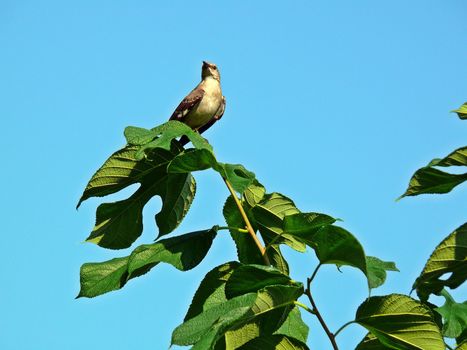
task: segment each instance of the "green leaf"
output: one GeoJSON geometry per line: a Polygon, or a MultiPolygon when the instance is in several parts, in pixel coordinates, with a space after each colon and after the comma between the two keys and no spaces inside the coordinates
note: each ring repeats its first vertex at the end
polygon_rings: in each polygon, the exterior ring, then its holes
{"type": "Polygon", "coordinates": [[[276,330],[274,334],[283,335],[293,338],[306,344],[308,338],[309,328],[306,323],[302,320],[300,310],[296,305],[289,313],[287,318],[284,322],[280,327],[280,328],[276,330]]]}
{"type": "Polygon", "coordinates": [[[414,196],[422,194],[441,194],[450,192],[455,187],[467,180],[467,173],[463,174],[450,174],[434,168],[428,167],[423,167],[416,171],[410,180],[408,189],[406,191],[399,199],[407,196],[414,196]]]}
{"type": "Polygon", "coordinates": [[[248,171],[242,164],[237,164],[219,163],[219,165],[223,170],[218,170],[230,183],[235,191],[240,194],[241,194],[251,185],[255,183],[255,173],[248,171]]]}
{"type": "Polygon", "coordinates": [[[255,182],[248,186],[243,193],[243,197],[246,202],[250,207],[254,207],[257,204],[262,200],[264,196],[266,191],[264,187],[256,181],[255,182]]]}
{"type": "Polygon", "coordinates": [[[445,348],[441,333],[435,322],[429,308],[417,301],[405,295],[392,294],[387,296],[372,297],[359,306],[356,315],[355,321],[370,331],[384,345],[389,348],[408,350],[423,349],[438,350],[444,350],[445,348]]]}
{"type": "Polygon", "coordinates": [[[467,223],[464,223],[441,242],[436,248],[428,260],[422,272],[415,282],[413,287],[422,301],[426,301],[430,294],[439,294],[443,288],[447,286],[452,289],[456,288],[462,284],[467,278],[467,223]],[[452,274],[447,278],[441,278],[446,274],[452,274]]]}
{"type": "MultiPolygon", "coordinates": [[[[206,149],[212,152],[212,148],[206,140],[198,133],[194,131],[187,125],[178,121],[169,121],[150,130],[145,133],[138,127],[137,135],[143,135],[143,141],[150,139],[152,133],[152,141],[144,143],[138,139],[137,143],[140,147],[136,153],[136,158],[141,159],[151,150],[158,148],[169,150],[174,139],[183,135],[187,136],[194,146],[198,149],[206,149]]],[[[133,136],[135,127],[131,127],[130,131],[125,132],[126,137],[128,133],[133,136]]],[[[133,142],[133,138],[127,139],[130,144],[133,142]]]]}
{"type": "Polygon", "coordinates": [[[160,150],[153,152],[147,161],[136,161],[135,154],[137,147],[133,146],[127,146],[111,155],[94,175],[88,183],[78,203],[77,208],[85,200],[92,197],[100,197],[117,192],[131,184],[145,182],[146,178],[156,179],[165,173],[165,169],[168,163],[166,158],[170,159],[181,150],[175,147],[170,151],[160,150]]]}
{"type": "Polygon", "coordinates": [[[365,275],[367,274],[366,257],[363,249],[359,241],[348,231],[340,227],[332,225],[327,225],[318,230],[307,243],[313,248],[321,264],[331,264],[352,266],[361,270],[365,275]]]}
{"type": "MultiPolygon", "coordinates": [[[[290,277],[282,273],[277,268],[261,265],[242,265],[237,267],[230,277],[226,284],[225,292],[228,299],[244,294],[257,291],[267,286],[272,285],[283,284],[285,285],[292,284],[290,277]]],[[[298,286],[300,284],[294,284],[298,286]]]]}
{"type": "Polygon", "coordinates": [[[445,158],[439,159],[434,159],[430,162],[428,166],[439,166],[443,167],[454,166],[467,166],[467,147],[462,147],[452,152],[447,156],[445,158]]]}
{"type": "Polygon", "coordinates": [[[195,191],[195,183],[190,174],[167,174],[166,168],[171,159],[179,153],[181,148],[173,143],[171,151],[158,149],[148,153],[146,158],[139,161],[135,159],[136,146],[129,146],[114,153],[94,175],[89,182],[78,204],[91,197],[102,196],[114,193],[134,183],[140,183],[140,187],[127,199],[111,203],[103,203],[96,210],[96,224],[87,240],[106,248],[115,249],[121,249],[129,247],[142,234],[142,211],[147,202],[155,195],[161,196],[163,205],[162,214],[158,215],[156,221],[160,230],[160,234],[165,234],[174,230],[183,219],[189,208],[193,199],[195,191]]]}
{"type": "Polygon", "coordinates": [[[194,317],[189,319],[175,329],[172,334],[172,344],[181,345],[189,345],[194,344],[204,339],[209,348],[213,347],[222,334],[217,334],[217,332],[226,331],[228,327],[233,325],[239,320],[246,317],[250,310],[255,304],[257,297],[256,293],[250,293],[238,297],[218,304],[208,309],[194,317]]]}
{"type": "Polygon", "coordinates": [[[367,276],[370,290],[376,288],[380,286],[385,283],[386,277],[386,271],[399,271],[396,266],[394,262],[387,262],[383,261],[378,258],[370,256],[366,256],[367,276]]]}
{"type": "Polygon", "coordinates": [[[184,319],[186,321],[208,309],[223,303],[228,300],[225,294],[225,286],[227,281],[233,272],[240,264],[237,262],[228,262],[213,269],[207,273],[197,290],[194,296],[191,304],[184,319]]]}
{"type": "Polygon", "coordinates": [[[289,234],[294,236],[297,238],[306,240],[311,240],[313,235],[320,229],[326,226],[333,224],[337,220],[325,214],[315,213],[310,213],[300,213],[289,215],[284,218],[284,231],[289,234]]]}
{"type": "Polygon", "coordinates": [[[460,119],[467,119],[467,102],[466,102],[456,110],[451,111],[457,114],[460,119]]]}
{"type": "Polygon", "coordinates": [[[175,157],[170,163],[168,167],[168,173],[185,173],[213,168],[217,168],[217,162],[214,155],[210,150],[206,149],[188,149],[175,157]]]}
{"type": "Polygon", "coordinates": [[[284,274],[289,276],[289,268],[288,264],[283,255],[280,249],[280,245],[278,244],[272,244],[267,240],[265,240],[265,244],[266,244],[268,248],[267,251],[268,256],[272,265],[284,274]]]}
{"type": "Polygon", "coordinates": [[[81,289],[77,297],[86,297],[91,298],[102,294],[108,292],[122,288],[125,283],[126,283],[128,275],[127,271],[128,257],[123,257],[121,258],[117,258],[101,263],[86,263],[81,266],[80,275],[80,279],[81,289]]]}
{"type": "Polygon", "coordinates": [[[115,290],[122,288],[128,280],[139,276],[147,272],[160,262],[168,263],[180,270],[185,271],[191,269],[200,263],[207,253],[216,234],[216,227],[209,230],[195,232],[167,239],[164,239],[152,244],[139,246],[129,256],[98,263],[87,263],[82,265],[80,273],[81,290],[78,297],[94,297],[115,290]]]}
{"type": "MultiPolygon", "coordinates": [[[[253,240],[249,234],[232,229],[231,228],[230,233],[236,245],[238,258],[241,263],[248,264],[262,264],[263,260],[261,255],[253,240]]],[[[227,224],[229,227],[244,228],[245,224],[232,196],[229,196],[226,201],[223,208],[223,214],[227,224]]],[[[245,210],[248,209],[244,207],[245,210]]]]}
{"type": "Polygon", "coordinates": [[[364,338],[357,346],[354,350],[383,350],[392,349],[396,349],[398,348],[389,347],[385,346],[379,341],[377,337],[370,333],[368,333],[364,338]]]}
{"type": "Polygon", "coordinates": [[[438,313],[442,315],[444,321],[443,328],[443,336],[450,338],[458,338],[461,334],[467,330],[467,300],[462,303],[457,303],[447,291],[443,289],[441,294],[446,300],[444,305],[435,309],[438,313]]]}
{"type": "Polygon", "coordinates": [[[250,341],[237,349],[240,350],[277,350],[307,350],[309,349],[306,344],[295,339],[286,336],[280,335],[266,335],[254,339],[250,341]]]}
{"type": "Polygon", "coordinates": [[[300,252],[304,252],[306,248],[305,244],[282,230],[284,225],[283,221],[286,216],[299,213],[299,212],[292,200],[279,193],[266,194],[262,201],[251,209],[264,241],[285,244],[300,252]]]}
{"type": "Polygon", "coordinates": [[[130,256],[128,264],[128,271],[130,275],[141,268],[148,265],[161,262],[169,263],[176,268],[182,271],[187,271],[198,265],[206,255],[210,248],[213,240],[217,233],[217,226],[207,230],[198,231],[162,240],[152,244],[141,245],[134,250],[130,256]]]}
{"type": "Polygon", "coordinates": [[[207,350],[214,349],[216,343],[230,330],[252,321],[272,311],[293,305],[294,301],[302,294],[303,287],[276,285],[269,286],[255,293],[250,293],[239,296],[211,308],[185,322],[174,330],[172,337],[172,344],[183,345],[195,344],[192,349],[198,349],[207,350]]]}
{"type": "Polygon", "coordinates": [[[151,141],[157,136],[153,131],[146,129],[138,127],[131,126],[127,126],[124,131],[124,135],[129,145],[134,145],[138,146],[143,145],[151,141]]]}
{"type": "Polygon", "coordinates": [[[163,205],[161,210],[155,217],[157,225],[159,229],[159,237],[167,234],[173,231],[181,222],[187,213],[195,196],[196,190],[196,182],[191,174],[173,174],[168,177],[167,181],[166,192],[162,195],[163,199],[163,205]]]}

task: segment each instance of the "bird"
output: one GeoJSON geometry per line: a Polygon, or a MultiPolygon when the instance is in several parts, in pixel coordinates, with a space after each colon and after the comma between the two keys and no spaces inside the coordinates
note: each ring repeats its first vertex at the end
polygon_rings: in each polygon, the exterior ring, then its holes
{"type": "MultiPolygon", "coordinates": [[[[220,73],[218,67],[213,63],[203,61],[202,68],[201,81],[180,103],[176,108],[169,120],[176,120],[184,123],[201,134],[209,128],[223,116],[226,104],[226,100],[222,93],[220,81],[220,73]]],[[[184,136],[178,141],[183,145],[189,142],[188,137],[184,136]]]]}

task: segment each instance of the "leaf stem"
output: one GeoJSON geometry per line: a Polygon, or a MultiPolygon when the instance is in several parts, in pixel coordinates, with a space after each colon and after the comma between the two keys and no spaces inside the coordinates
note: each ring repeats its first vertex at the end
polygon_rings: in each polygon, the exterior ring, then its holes
{"type": "Polygon", "coordinates": [[[337,336],[344,328],[353,323],[355,323],[355,321],[353,320],[351,321],[350,321],[341,326],[334,334],[334,337],[338,337],[337,336]]]}
{"type": "Polygon", "coordinates": [[[243,228],[234,227],[226,226],[220,226],[219,225],[218,230],[233,230],[243,233],[248,233],[248,230],[243,228]]]}
{"type": "Polygon", "coordinates": [[[247,232],[248,232],[254,241],[259,250],[266,265],[270,267],[270,261],[265,249],[261,243],[256,235],[250,222],[246,214],[242,205],[233,188],[229,181],[224,177],[222,177],[237,206],[242,217],[245,223],[247,232]]]}
{"type": "MultiPolygon", "coordinates": [[[[307,287],[304,293],[308,298],[313,308],[313,311],[318,320],[329,339],[331,343],[334,350],[339,350],[339,349],[335,340],[335,336],[329,329],[327,325],[321,315],[314,301],[312,296],[310,287],[311,287],[312,278],[310,277],[311,278],[307,278],[307,287]]],[[[320,265],[318,265],[318,266],[315,270],[312,276],[314,278],[318,269],[320,265]]]]}
{"type": "Polygon", "coordinates": [[[316,315],[316,313],[310,308],[304,304],[300,302],[296,301],[294,301],[294,304],[302,308],[308,312],[314,315],[316,315]]]}

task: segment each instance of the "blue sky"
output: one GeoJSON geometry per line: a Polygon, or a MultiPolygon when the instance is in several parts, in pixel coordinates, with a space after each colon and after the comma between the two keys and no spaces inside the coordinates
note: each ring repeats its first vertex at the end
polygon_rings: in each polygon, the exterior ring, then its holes
{"type": "MultiPolygon", "coordinates": [[[[79,289],[79,265],[125,255],[130,251],[110,251],[83,242],[93,226],[95,209],[101,200],[89,200],[76,212],[75,205],[90,176],[112,152],[124,144],[123,129],[127,124],[150,128],[165,121],[183,96],[199,81],[202,59],[218,63],[228,104],[223,120],[206,133],[220,161],[245,164],[271,192],[276,191],[289,195],[303,211],[318,211],[344,219],[342,225],[358,237],[368,254],[395,261],[401,272],[390,274],[387,283],[374,294],[407,293],[429,255],[442,238],[466,221],[465,185],[447,196],[427,196],[394,201],[404,190],[412,173],[433,158],[443,156],[466,142],[466,124],[449,112],[467,100],[465,56],[467,29],[465,1],[289,1],[188,2],[122,1],[0,1],[0,114],[2,122],[1,148],[6,151],[0,176],[3,186],[0,204],[3,237],[0,296],[0,348],[5,350],[106,349],[166,349],[172,331],[181,321],[200,280],[213,267],[235,258],[234,247],[227,234],[218,236],[203,264],[185,274],[162,264],[143,277],[132,281],[122,290],[93,299],[74,299],[79,289]]],[[[362,273],[345,267],[342,274],[330,265],[320,270],[313,289],[318,306],[333,330],[354,317],[356,308],[367,296],[362,273]]],[[[175,233],[194,231],[223,223],[221,208],[228,193],[215,173],[197,173],[198,192],[190,213],[175,233]]],[[[304,280],[318,262],[311,252],[303,256],[286,250],[294,279],[304,280]]],[[[161,203],[155,198],[145,209],[144,233],[135,245],[152,241],[157,234],[153,218],[161,203]]],[[[366,332],[352,325],[337,337],[342,349],[352,349],[366,332]]],[[[309,344],[312,349],[326,349],[330,346],[315,320],[305,317],[311,326],[309,344]]],[[[126,196],[124,192],[107,198],[112,201],[126,196]]]]}

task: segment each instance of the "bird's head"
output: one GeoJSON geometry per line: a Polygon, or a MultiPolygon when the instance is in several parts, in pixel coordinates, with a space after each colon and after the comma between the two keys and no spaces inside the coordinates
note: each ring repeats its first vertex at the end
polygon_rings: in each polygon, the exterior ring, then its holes
{"type": "Polygon", "coordinates": [[[219,81],[220,81],[220,74],[218,69],[216,65],[212,63],[206,62],[208,61],[203,61],[202,70],[202,79],[204,79],[208,77],[211,77],[219,81]]]}

